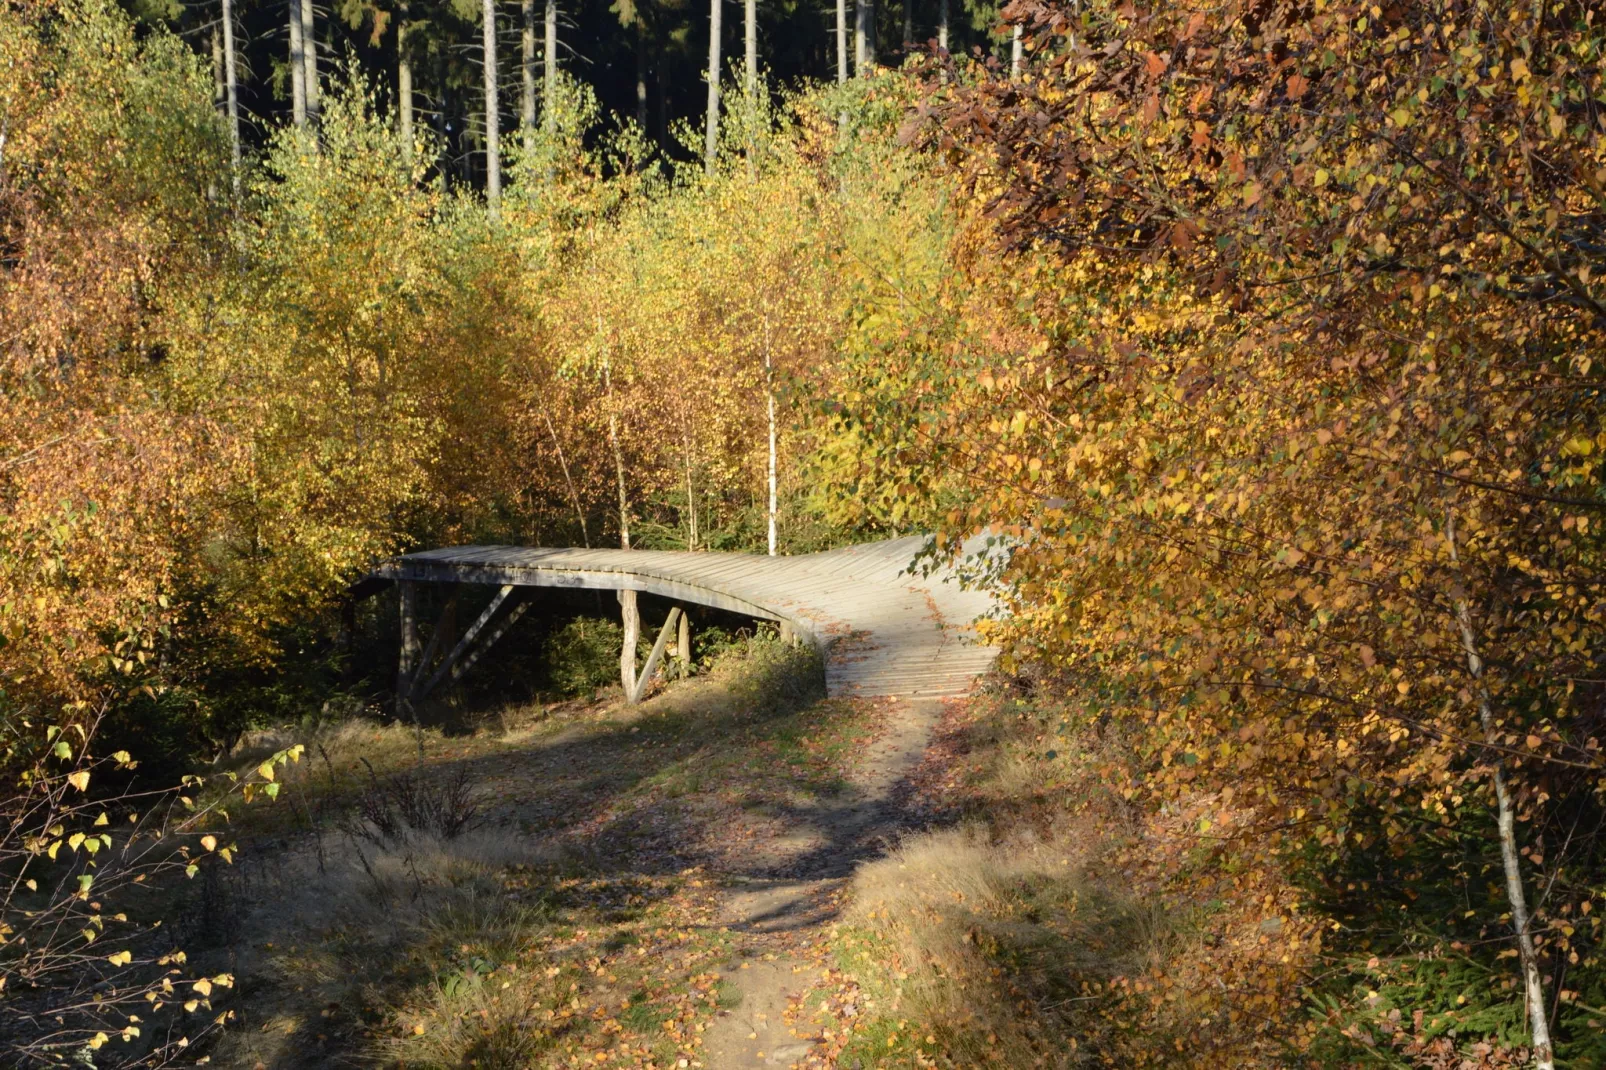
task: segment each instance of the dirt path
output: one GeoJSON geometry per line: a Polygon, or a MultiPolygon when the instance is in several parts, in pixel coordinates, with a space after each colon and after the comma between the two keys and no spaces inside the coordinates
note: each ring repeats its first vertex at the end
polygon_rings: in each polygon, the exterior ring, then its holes
{"type": "Polygon", "coordinates": [[[741,1002],[717,1017],[705,1036],[705,1066],[710,1070],[746,1070],[753,1067],[794,1066],[804,1062],[823,1039],[828,1023],[811,1012],[806,997],[822,980],[823,970],[806,954],[836,917],[837,904],[857,863],[882,853],[907,823],[894,791],[919,763],[942,712],[941,700],[902,701],[887,708],[888,727],[856,774],[852,798],[791,817],[783,831],[768,842],[756,845],[749,866],[728,876],[736,886],[723,899],[721,921],[739,936],[739,959],[728,976],[741,1002]]]}

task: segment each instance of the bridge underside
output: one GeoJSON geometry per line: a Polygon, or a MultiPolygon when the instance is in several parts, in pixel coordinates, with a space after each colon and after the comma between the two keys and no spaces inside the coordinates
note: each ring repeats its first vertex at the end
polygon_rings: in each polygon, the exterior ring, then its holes
{"type": "MultiPolygon", "coordinates": [[[[987,595],[963,590],[945,569],[926,577],[906,572],[926,540],[915,536],[814,554],[783,557],[707,552],[522,548],[505,546],[454,547],[405,555],[384,563],[352,590],[360,598],[395,583],[400,590],[403,637],[397,694],[407,700],[419,700],[440,684],[460,677],[529,608],[535,587],[630,591],[659,596],[679,605],[700,605],[780,624],[783,634],[811,643],[824,655],[828,690],[833,695],[936,697],[963,693],[990,665],[995,651],[975,644],[972,624],[993,606],[987,595]],[[449,651],[438,649],[447,628],[437,627],[426,649],[417,640],[417,595],[420,585],[486,585],[498,589],[490,604],[449,651]]],[[[641,692],[678,625],[681,653],[688,643],[683,615],[673,610],[641,676],[641,692]]],[[[456,595],[448,595],[446,617],[455,614],[456,595]]]]}

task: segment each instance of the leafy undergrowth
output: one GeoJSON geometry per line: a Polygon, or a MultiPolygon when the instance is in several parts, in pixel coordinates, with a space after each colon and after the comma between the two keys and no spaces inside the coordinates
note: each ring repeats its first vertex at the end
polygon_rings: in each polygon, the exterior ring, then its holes
{"type": "Polygon", "coordinates": [[[872,736],[873,706],[819,698],[819,665],[812,655],[761,637],[727,653],[706,675],[676,684],[637,708],[610,701],[508,713],[502,731],[456,738],[425,732],[423,762],[411,728],[354,722],[317,731],[269,811],[282,823],[236,829],[244,854],[198,907],[225,919],[206,955],[231,962],[240,979],[235,1026],[212,1053],[214,1065],[323,1068],[363,1061],[414,1067],[699,1066],[702,1034],[731,993],[726,977],[736,958],[735,937],[716,922],[722,863],[738,857],[778,812],[849,790],[846,776],[872,736]]]}
{"type": "Polygon", "coordinates": [[[906,838],[895,852],[858,870],[832,947],[848,980],[839,997],[846,1038],[837,1064],[844,1067],[1280,1066],[1300,1027],[1298,980],[1315,947],[1314,925],[1297,910],[1292,892],[1273,871],[1223,858],[1212,846],[1236,816],[1216,799],[1157,815],[1131,805],[1114,771],[1127,766],[1117,728],[1081,720],[1061,703],[990,696],[951,709],[915,782],[911,803],[927,811],[940,828],[906,838]]]}

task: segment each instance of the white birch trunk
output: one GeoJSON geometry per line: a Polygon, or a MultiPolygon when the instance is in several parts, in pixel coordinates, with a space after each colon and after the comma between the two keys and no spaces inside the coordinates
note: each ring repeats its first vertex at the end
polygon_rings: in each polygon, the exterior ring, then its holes
{"type": "Polygon", "coordinates": [[[305,67],[301,0],[289,0],[288,15],[292,108],[292,116],[295,127],[304,129],[307,119],[305,85],[305,67]]]}
{"type": "Polygon", "coordinates": [[[949,0],[939,0],[938,43],[940,49],[946,52],[949,46],[949,0]]]}
{"type": "MultiPolygon", "coordinates": [[[[618,597],[621,607],[623,633],[620,660],[621,682],[628,701],[634,694],[637,683],[636,672],[636,654],[640,631],[640,618],[636,591],[618,591],[618,597]]],[[[615,464],[618,495],[621,549],[630,550],[630,512],[622,448],[619,437],[617,410],[614,399],[609,364],[603,366],[604,381],[609,405],[609,439],[615,464]]]]}
{"type": "Polygon", "coordinates": [[[583,546],[589,549],[589,539],[586,520],[582,502],[566,461],[566,456],[549,415],[543,410],[542,414],[552,438],[563,475],[573,503],[581,530],[583,546]]]}
{"type": "Polygon", "coordinates": [[[1023,30],[1021,24],[1012,25],[1011,66],[1012,77],[1018,79],[1024,69],[1023,30]]]}
{"type": "Polygon", "coordinates": [[[682,433],[684,469],[687,497],[688,539],[688,549],[693,551],[697,550],[698,536],[698,525],[696,499],[693,475],[693,462],[690,438],[683,422],[682,433]]]}
{"type": "Polygon", "coordinates": [[[774,557],[777,553],[777,447],[776,402],[772,384],[767,390],[768,437],[768,554],[774,557]]]}
{"type": "Polygon", "coordinates": [[[705,120],[705,169],[711,172],[715,166],[718,138],[720,99],[720,58],[721,32],[721,9],[723,0],[710,0],[710,23],[707,108],[705,120]]]}
{"type": "MultiPolygon", "coordinates": [[[[1503,761],[1496,756],[1491,761],[1497,811],[1497,822],[1507,897],[1511,910],[1511,923],[1517,941],[1533,1049],[1533,1064],[1537,1070],[1554,1070],[1553,1047],[1549,1032],[1545,992],[1534,942],[1515,833],[1515,805],[1505,778],[1503,761]]],[[[1483,677],[1484,664],[1478,649],[1468,604],[1464,596],[1455,599],[1455,615],[1469,671],[1475,686],[1481,725],[1487,742],[1493,747],[1498,739],[1492,699],[1483,677]]],[[[1451,511],[1447,525],[1447,536],[1451,560],[1459,570],[1460,565],[1456,543],[1455,515],[1451,511]]]]}

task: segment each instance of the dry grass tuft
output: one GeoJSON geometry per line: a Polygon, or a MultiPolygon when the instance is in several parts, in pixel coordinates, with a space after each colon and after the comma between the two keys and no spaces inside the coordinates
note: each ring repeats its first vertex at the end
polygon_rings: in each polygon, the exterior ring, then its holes
{"type": "MultiPolygon", "coordinates": [[[[859,965],[881,1020],[917,1023],[916,1033],[930,1032],[934,1048],[959,1065],[993,1062],[1012,1066],[1077,1065],[1103,1027],[1094,1013],[1102,984],[1117,973],[1140,970],[1163,944],[1164,924],[1138,905],[1115,897],[1088,881],[1068,853],[1031,836],[995,842],[984,828],[975,825],[913,836],[886,858],[861,868],[855,878],[844,943],[845,956],[859,965]]],[[[878,1048],[898,1046],[872,1029],[864,1038],[878,1048]]]]}

